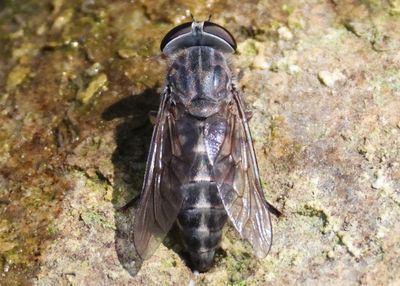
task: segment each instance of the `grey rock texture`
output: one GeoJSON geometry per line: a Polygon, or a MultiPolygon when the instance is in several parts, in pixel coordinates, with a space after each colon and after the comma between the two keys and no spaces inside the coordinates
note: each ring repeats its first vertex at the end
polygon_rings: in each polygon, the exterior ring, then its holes
{"type": "Polygon", "coordinates": [[[54,1],[6,1],[0,4],[0,251],[0,285],[7,285],[394,285],[400,285],[400,54],[400,1],[243,1],[240,5],[225,1],[54,1]],[[249,110],[254,113],[250,123],[267,199],[285,214],[280,218],[273,218],[274,242],[269,257],[257,261],[250,247],[242,242],[231,226],[227,227],[213,267],[206,273],[195,276],[178,254],[180,248],[174,237],[169,237],[149,260],[140,261],[126,238],[134,208],[120,209],[140,192],[152,127],[146,114],[156,109],[165,74],[165,61],[159,56],[158,45],[163,35],[176,24],[190,20],[190,11],[200,20],[213,13],[212,19],[232,32],[238,40],[238,52],[230,60],[249,110]]]}

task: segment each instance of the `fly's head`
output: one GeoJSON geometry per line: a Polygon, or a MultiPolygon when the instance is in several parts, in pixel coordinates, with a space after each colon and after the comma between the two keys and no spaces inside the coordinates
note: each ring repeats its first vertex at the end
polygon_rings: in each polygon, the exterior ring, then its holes
{"type": "Polygon", "coordinates": [[[224,53],[231,53],[235,51],[236,47],[235,41],[231,34],[224,28],[214,23],[208,21],[202,22],[193,22],[183,24],[171,30],[164,38],[161,44],[161,49],[165,55],[170,55],[172,60],[167,79],[167,84],[171,93],[171,97],[173,101],[187,112],[196,117],[205,118],[217,113],[225,104],[231,100],[231,72],[225,58],[224,53]]]}

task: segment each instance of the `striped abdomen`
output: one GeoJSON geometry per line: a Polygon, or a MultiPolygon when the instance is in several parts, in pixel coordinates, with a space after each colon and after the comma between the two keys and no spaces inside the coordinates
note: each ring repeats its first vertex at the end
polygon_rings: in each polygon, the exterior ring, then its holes
{"type": "MultiPolygon", "coordinates": [[[[214,179],[215,175],[214,164],[227,132],[227,121],[223,113],[226,110],[219,106],[220,112],[205,118],[198,118],[178,108],[174,127],[176,142],[173,150],[174,158],[172,163],[176,178],[180,180],[181,184],[179,190],[183,200],[181,209],[178,215],[177,222],[185,249],[189,254],[193,270],[205,271],[211,266],[215,251],[221,239],[222,229],[227,219],[227,215],[223,205],[214,179]]],[[[207,70],[213,71],[209,63],[203,58],[196,63],[203,63],[191,72],[195,75],[188,78],[194,81],[190,85],[195,85],[196,80],[207,70]]],[[[197,106],[202,110],[217,104],[203,97],[192,106],[197,106]]],[[[203,55],[203,50],[193,50],[191,56],[203,55]]]]}
{"type": "Polygon", "coordinates": [[[193,269],[200,271],[205,271],[211,266],[216,248],[218,247],[222,234],[222,229],[227,219],[227,215],[220,199],[216,185],[214,182],[199,181],[190,183],[182,186],[181,190],[184,197],[184,203],[178,216],[177,223],[180,230],[183,243],[186,250],[189,254],[193,269]]]}

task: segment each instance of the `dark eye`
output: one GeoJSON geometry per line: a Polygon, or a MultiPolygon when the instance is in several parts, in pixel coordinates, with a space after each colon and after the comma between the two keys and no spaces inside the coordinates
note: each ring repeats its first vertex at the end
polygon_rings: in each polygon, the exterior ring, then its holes
{"type": "Polygon", "coordinates": [[[184,23],[175,27],[166,34],[161,42],[160,47],[161,51],[163,51],[167,44],[168,44],[172,41],[181,36],[191,32],[192,29],[191,28],[192,22],[186,22],[188,23],[184,23]]]}
{"type": "Polygon", "coordinates": [[[168,54],[174,53],[182,49],[194,46],[207,46],[212,47],[222,52],[226,52],[233,53],[236,49],[236,43],[232,35],[223,27],[217,24],[208,21],[202,22],[197,22],[193,21],[193,22],[184,23],[174,28],[166,34],[161,43],[160,48],[163,53],[168,54]]]}
{"type": "Polygon", "coordinates": [[[204,24],[204,32],[208,33],[217,37],[224,41],[235,51],[237,47],[236,41],[235,40],[231,33],[226,29],[218,24],[207,21],[205,21],[204,24]]]}

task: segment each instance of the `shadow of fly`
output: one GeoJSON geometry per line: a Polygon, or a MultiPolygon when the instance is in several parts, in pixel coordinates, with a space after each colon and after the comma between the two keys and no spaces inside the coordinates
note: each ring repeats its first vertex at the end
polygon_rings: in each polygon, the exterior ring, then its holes
{"type": "Polygon", "coordinates": [[[216,249],[221,241],[222,229],[228,218],[242,237],[250,243],[258,257],[265,257],[269,252],[272,241],[272,233],[270,213],[281,214],[265,200],[260,180],[257,163],[242,99],[232,79],[232,72],[226,60],[226,54],[235,53],[236,43],[232,35],[224,28],[209,21],[200,22],[194,21],[174,27],[164,38],[161,44],[161,51],[168,57],[169,67],[165,87],[163,91],[150,146],[143,188],[131,233],[135,248],[143,259],[149,258],[176,222],[184,248],[188,255],[192,270],[203,272],[211,267],[216,249]]]}

